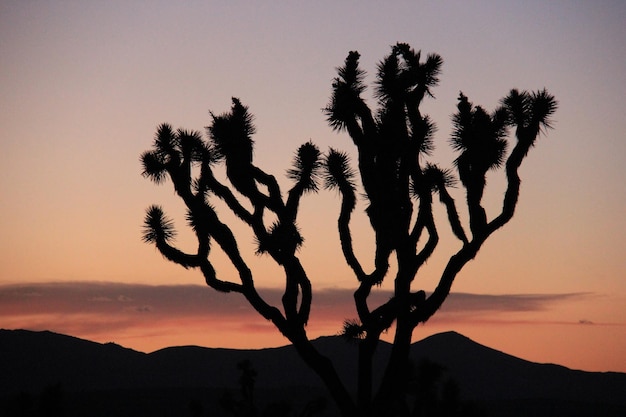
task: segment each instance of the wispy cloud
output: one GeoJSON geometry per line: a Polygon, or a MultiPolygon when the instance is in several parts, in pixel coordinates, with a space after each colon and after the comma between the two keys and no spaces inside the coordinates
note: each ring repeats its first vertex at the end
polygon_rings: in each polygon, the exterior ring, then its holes
{"type": "Polygon", "coordinates": [[[509,294],[493,295],[462,293],[452,293],[442,308],[444,312],[492,311],[507,312],[519,312],[542,311],[547,309],[560,302],[586,298],[593,296],[591,293],[571,293],[549,294],[509,294]]]}
{"type": "MultiPolygon", "coordinates": [[[[218,293],[207,287],[196,285],[178,285],[154,286],[139,284],[105,283],[101,282],[61,282],[57,283],[0,285],[0,314],[19,314],[26,311],[30,314],[42,313],[55,314],[87,313],[96,314],[116,314],[131,310],[143,312],[147,310],[162,314],[218,314],[232,316],[248,315],[251,309],[244,298],[237,294],[218,293]]],[[[593,296],[588,293],[540,294],[513,294],[493,295],[462,293],[452,293],[442,308],[441,313],[472,312],[516,312],[543,311],[559,302],[593,296]]],[[[344,312],[348,313],[352,305],[352,289],[323,289],[315,292],[314,309],[320,314],[344,312]]],[[[278,302],[282,294],[280,289],[261,289],[260,293],[270,301],[278,302]]],[[[391,292],[379,291],[371,296],[373,304],[381,303],[391,297],[391,292]]]]}
{"type": "MultiPolygon", "coordinates": [[[[220,294],[205,286],[189,285],[152,286],[148,285],[94,282],[60,282],[50,283],[0,286],[0,316],[3,327],[39,330],[51,330],[83,337],[100,338],[112,335],[163,336],[184,331],[215,334],[252,334],[276,334],[272,325],[260,317],[239,294],[220,294]]],[[[494,295],[453,293],[436,316],[437,322],[459,322],[487,317],[506,322],[506,313],[540,312],[553,307],[560,302],[590,297],[592,294],[580,293],[556,294],[494,295]]],[[[322,334],[337,333],[344,319],[355,317],[352,291],[347,289],[323,289],[315,292],[309,332],[322,334]]],[[[277,289],[260,289],[262,296],[280,306],[281,291],[277,289]]],[[[372,295],[372,305],[386,301],[392,295],[388,292],[380,291],[372,295]]],[[[586,319],[579,323],[589,323],[586,319]]]]}

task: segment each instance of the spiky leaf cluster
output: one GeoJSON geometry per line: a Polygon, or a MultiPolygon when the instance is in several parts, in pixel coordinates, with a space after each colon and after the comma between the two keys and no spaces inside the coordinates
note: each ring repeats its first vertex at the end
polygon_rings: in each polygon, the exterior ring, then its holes
{"type": "Polygon", "coordinates": [[[192,161],[193,163],[203,162],[205,158],[210,156],[211,152],[205,143],[200,132],[196,131],[190,131],[182,129],[178,129],[176,134],[179,148],[182,155],[183,159],[192,161]]]}
{"type": "Polygon", "coordinates": [[[212,118],[212,124],[207,128],[210,138],[218,155],[227,159],[232,158],[251,161],[253,152],[253,143],[252,136],[256,131],[253,121],[253,116],[249,112],[248,107],[243,105],[239,99],[233,97],[232,102],[231,111],[220,115],[210,114],[212,118]]]}
{"type": "Polygon", "coordinates": [[[327,189],[331,189],[340,188],[344,186],[354,189],[355,185],[354,181],[355,173],[350,164],[350,160],[347,153],[330,148],[324,159],[323,163],[325,168],[324,175],[324,187],[327,189]]]}
{"type": "Polygon", "coordinates": [[[175,237],[175,232],[172,220],[166,217],[161,207],[156,205],[153,205],[147,209],[146,215],[144,219],[143,232],[142,240],[147,243],[155,243],[161,241],[167,242],[175,237]]]}
{"type": "Polygon", "coordinates": [[[366,332],[364,328],[358,320],[354,319],[349,319],[344,321],[342,330],[341,335],[345,338],[350,341],[358,340],[362,340],[366,336],[366,332]]]}
{"type": "MultiPolygon", "coordinates": [[[[549,94],[546,89],[541,90],[534,92],[520,91],[514,89],[510,91],[509,95],[502,100],[502,104],[506,110],[511,123],[517,126],[518,132],[518,139],[525,140],[534,140],[541,129],[548,129],[552,127],[552,122],[551,118],[557,108],[558,103],[553,95],[549,94]]],[[[534,144],[530,143],[531,147],[534,144]]]]}
{"type": "Polygon", "coordinates": [[[357,51],[351,51],[345,61],[344,66],[337,68],[338,76],[333,82],[333,92],[330,103],[324,110],[330,125],[334,130],[339,130],[346,129],[348,124],[354,119],[359,109],[362,105],[360,94],[366,89],[363,80],[365,73],[358,66],[358,62],[360,55],[357,51]]]}
{"type": "Polygon", "coordinates": [[[162,124],[158,126],[153,145],[153,150],[144,152],[140,156],[143,168],[142,175],[150,179],[156,183],[162,183],[166,178],[166,171],[168,164],[180,163],[180,153],[178,150],[178,142],[175,133],[169,124],[162,124]]]}
{"type": "Polygon", "coordinates": [[[506,137],[508,125],[508,114],[506,110],[501,108],[489,115],[481,106],[474,107],[467,97],[461,93],[459,97],[458,111],[453,117],[453,130],[450,142],[453,149],[461,153],[455,161],[462,182],[466,184],[473,179],[484,177],[488,170],[498,168],[503,164],[507,147],[506,137]]]}
{"type": "Polygon", "coordinates": [[[436,123],[427,115],[424,115],[418,126],[411,126],[412,128],[411,133],[410,131],[411,138],[415,139],[419,141],[419,147],[418,151],[422,154],[429,156],[431,155],[435,148],[434,141],[434,135],[437,131],[436,123]]]}
{"type": "Polygon", "coordinates": [[[174,131],[170,124],[162,124],[158,126],[153,145],[153,149],[142,153],[140,158],[143,168],[142,175],[150,179],[156,183],[162,183],[167,177],[168,170],[174,170],[179,168],[182,164],[211,163],[214,161],[213,153],[207,144],[203,141],[201,133],[196,131],[189,131],[181,129],[174,131]]]}
{"type": "MultiPolygon", "coordinates": [[[[423,169],[420,178],[421,186],[427,188],[429,192],[437,192],[444,188],[454,187],[456,185],[457,181],[454,175],[450,169],[444,169],[438,166],[437,164],[427,163],[423,169]]],[[[419,185],[412,181],[411,184],[411,192],[414,197],[419,197],[420,191],[419,185]]]]}
{"type": "Polygon", "coordinates": [[[293,168],[289,169],[287,173],[288,177],[301,186],[304,192],[314,192],[318,191],[318,183],[320,174],[320,170],[322,166],[321,159],[321,154],[318,147],[310,141],[299,147],[296,153],[293,164],[293,168]]]}
{"type": "Polygon", "coordinates": [[[300,232],[295,224],[283,223],[276,221],[270,227],[267,234],[261,238],[256,236],[257,246],[256,253],[260,255],[274,251],[280,252],[276,254],[284,253],[293,254],[303,244],[304,240],[300,232]]]}
{"type": "Polygon", "coordinates": [[[420,62],[421,56],[421,51],[415,51],[408,44],[398,43],[392,49],[392,53],[383,59],[377,66],[377,77],[375,94],[382,104],[393,102],[401,102],[412,99],[419,103],[425,94],[432,96],[431,89],[439,83],[439,76],[443,62],[442,58],[435,54],[429,54],[424,62],[420,62]]]}

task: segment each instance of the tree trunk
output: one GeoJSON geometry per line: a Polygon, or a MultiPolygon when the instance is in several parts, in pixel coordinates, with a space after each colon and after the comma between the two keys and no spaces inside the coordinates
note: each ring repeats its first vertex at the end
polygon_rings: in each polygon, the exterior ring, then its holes
{"type": "Polygon", "coordinates": [[[358,415],[356,406],[351,396],[340,379],[330,359],[320,354],[307,338],[303,331],[297,331],[295,335],[291,335],[290,340],[298,353],[308,366],[321,378],[343,417],[357,417],[358,415]]]}

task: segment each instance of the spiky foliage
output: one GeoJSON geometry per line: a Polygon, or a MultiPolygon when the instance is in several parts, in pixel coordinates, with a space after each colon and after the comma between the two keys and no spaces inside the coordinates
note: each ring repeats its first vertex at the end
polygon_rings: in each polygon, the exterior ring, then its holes
{"type": "Polygon", "coordinates": [[[439,82],[439,78],[443,61],[439,55],[433,54],[428,55],[425,62],[420,62],[421,56],[421,51],[415,51],[408,44],[398,43],[392,48],[392,52],[377,65],[376,96],[382,104],[394,101],[401,101],[411,97],[419,102],[426,95],[433,97],[432,90],[439,82]]]}
{"type": "Polygon", "coordinates": [[[420,123],[415,126],[411,126],[410,136],[412,141],[417,142],[419,146],[418,150],[421,155],[431,156],[435,148],[434,141],[434,136],[437,131],[436,125],[428,115],[424,115],[420,123]]]}
{"type": "MultiPolygon", "coordinates": [[[[436,164],[431,163],[427,163],[423,170],[423,176],[421,176],[421,182],[427,186],[432,192],[435,192],[456,186],[457,181],[451,169],[443,169],[436,164]]],[[[414,197],[419,197],[419,194],[416,188],[419,186],[412,181],[412,188],[414,197]]]]}
{"type": "Polygon", "coordinates": [[[318,180],[320,175],[321,163],[321,154],[318,147],[310,141],[299,147],[294,158],[293,167],[288,172],[288,177],[301,186],[303,192],[318,192],[318,180]]]}
{"type": "Polygon", "coordinates": [[[343,326],[341,333],[342,336],[351,341],[354,340],[361,340],[366,336],[365,330],[361,324],[357,320],[353,319],[351,320],[349,319],[344,321],[343,326]]]}
{"type": "Polygon", "coordinates": [[[257,254],[269,253],[271,251],[277,251],[281,253],[293,254],[296,250],[300,248],[304,242],[304,240],[296,224],[285,224],[277,221],[270,226],[267,234],[263,240],[257,240],[257,254]]]}
{"type": "Polygon", "coordinates": [[[531,98],[532,102],[531,109],[532,114],[530,118],[531,122],[530,125],[536,125],[540,128],[549,129],[553,127],[551,118],[554,114],[558,106],[558,103],[553,95],[549,94],[545,88],[536,92],[531,92],[531,98]]]}
{"type": "Polygon", "coordinates": [[[212,124],[207,128],[216,152],[219,156],[227,158],[235,158],[238,160],[252,161],[253,145],[252,135],[255,133],[256,129],[253,122],[253,117],[249,112],[248,107],[244,106],[239,99],[233,97],[231,111],[220,115],[216,115],[211,112],[212,124]]]}
{"type": "Polygon", "coordinates": [[[355,173],[350,163],[349,157],[347,153],[330,148],[324,159],[324,186],[328,189],[333,189],[345,186],[354,189],[355,187],[355,173]]]}
{"type": "Polygon", "coordinates": [[[141,154],[140,158],[143,168],[142,175],[147,178],[151,179],[155,183],[159,184],[165,181],[167,177],[165,161],[159,154],[153,151],[147,151],[141,154]]]}
{"type": "Polygon", "coordinates": [[[176,234],[172,220],[166,217],[161,207],[156,205],[147,208],[147,212],[144,220],[142,240],[147,243],[155,243],[159,241],[167,242],[173,239],[176,234]]]}
{"type": "Polygon", "coordinates": [[[350,124],[358,114],[359,109],[362,105],[362,101],[360,95],[365,89],[363,82],[365,72],[358,67],[358,62],[360,55],[358,52],[353,51],[348,54],[344,66],[337,68],[338,76],[333,82],[333,87],[334,93],[329,104],[324,110],[330,125],[334,130],[340,130],[347,129],[350,124]]]}
{"type": "Polygon", "coordinates": [[[178,147],[179,143],[177,135],[169,124],[162,124],[158,127],[154,142],[155,152],[167,162],[173,162],[179,159],[180,155],[178,147]]]}
{"type": "Polygon", "coordinates": [[[505,159],[507,144],[506,138],[508,125],[508,116],[506,110],[501,108],[489,115],[481,106],[474,107],[467,97],[461,93],[459,97],[458,112],[453,115],[453,130],[451,140],[452,148],[461,154],[455,161],[462,182],[467,185],[474,181],[483,179],[487,171],[501,167],[505,159]]]}
{"type": "Polygon", "coordinates": [[[162,183],[166,178],[166,174],[167,165],[174,163],[181,158],[176,148],[178,141],[175,133],[169,124],[162,124],[158,126],[154,141],[153,150],[142,153],[140,158],[143,168],[142,175],[150,179],[156,183],[162,183]]]}
{"type": "Polygon", "coordinates": [[[203,140],[202,135],[199,131],[190,131],[182,129],[178,129],[176,134],[181,154],[184,159],[193,161],[195,163],[200,163],[204,161],[207,156],[210,162],[212,159],[208,154],[210,150],[203,140]]]}
{"type": "Polygon", "coordinates": [[[162,183],[167,179],[168,173],[168,169],[175,169],[183,165],[200,164],[204,163],[213,164],[216,160],[214,152],[209,145],[205,143],[200,132],[196,131],[189,131],[181,129],[174,131],[170,124],[161,124],[157,129],[157,133],[154,140],[153,150],[142,153],[140,157],[143,169],[142,175],[158,184],[162,183]]]}
{"type": "Polygon", "coordinates": [[[558,104],[554,96],[548,93],[546,89],[540,90],[535,92],[519,91],[513,88],[508,95],[501,102],[510,120],[517,128],[517,139],[528,142],[528,147],[532,147],[539,132],[552,128],[552,122],[551,118],[557,109],[558,104]]]}

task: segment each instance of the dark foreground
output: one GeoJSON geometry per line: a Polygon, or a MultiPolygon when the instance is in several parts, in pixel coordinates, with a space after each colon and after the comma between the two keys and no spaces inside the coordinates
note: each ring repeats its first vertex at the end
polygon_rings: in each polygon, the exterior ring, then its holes
{"type": "MultiPolygon", "coordinates": [[[[233,416],[233,410],[253,403],[259,417],[308,416],[328,417],[336,415],[336,411],[316,377],[301,362],[291,347],[256,350],[213,349],[196,347],[177,347],[146,354],[111,344],[100,344],[49,332],[40,332],[0,330],[0,416],[131,417],[208,417],[233,416]],[[238,363],[248,360],[257,373],[252,398],[244,398],[240,389],[238,363]]],[[[416,366],[436,371],[428,382],[440,400],[431,404],[433,414],[452,416],[537,417],[584,416],[626,417],[626,373],[595,373],[570,370],[561,366],[528,362],[480,345],[461,335],[451,332],[436,335],[414,344],[411,357],[416,366]]],[[[348,387],[355,386],[355,345],[337,337],[327,337],[315,341],[321,351],[334,359],[348,387]]],[[[389,347],[383,344],[376,372],[380,373],[389,347]]]]}

